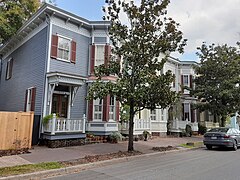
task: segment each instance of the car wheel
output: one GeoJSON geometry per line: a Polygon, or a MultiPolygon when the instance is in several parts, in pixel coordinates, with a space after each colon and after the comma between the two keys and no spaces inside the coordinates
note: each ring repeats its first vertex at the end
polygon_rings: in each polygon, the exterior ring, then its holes
{"type": "Polygon", "coordinates": [[[236,151],[238,147],[237,148],[237,144],[235,140],[234,139],[233,146],[233,150],[236,151]]]}
{"type": "Polygon", "coordinates": [[[210,145],[206,145],[207,149],[210,150],[212,149],[212,146],[210,145]]]}

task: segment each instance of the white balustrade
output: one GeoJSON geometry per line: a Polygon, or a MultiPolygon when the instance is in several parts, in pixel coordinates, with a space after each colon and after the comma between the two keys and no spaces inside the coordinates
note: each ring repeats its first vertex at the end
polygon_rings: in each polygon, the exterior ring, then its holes
{"type": "Polygon", "coordinates": [[[205,126],[208,130],[209,129],[217,127],[220,127],[218,122],[216,123],[209,121],[205,121],[205,126]]]}
{"type": "Polygon", "coordinates": [[[178,129],[176,130],[181,129],[185,129],[186,127],[186,125],[190,125],[193,131],[198,131],[198,124],[197,122],[193,122],[193,123],[187,120],[185,121],[180,120],[176,119],[174,120],[173,120],[172,124],[172,128],[174,129],[178,129]]]}
{"type": "Polygon", "coordinates": [[[57,133],[72,132],[78,132],[85,133],[86,116],[84,115],[82,119],[73,119],[61,118],[57,118],[55,114],[53,114],[53,118],[49,120],[49,122],[45,125],[44,130],[46,132],[50,132],[52,136],[53,135],[57,133]]]}
{"type": "MultiPolygon", "coordinates": [[[[134,129],[135,131],[142,130],[150,130],[150,120],[142,119],[134,119],[134,129]]],[[[126,122],[122,123],[122,130],[127,130],[129,127],[129,122],[126,122]]]]}

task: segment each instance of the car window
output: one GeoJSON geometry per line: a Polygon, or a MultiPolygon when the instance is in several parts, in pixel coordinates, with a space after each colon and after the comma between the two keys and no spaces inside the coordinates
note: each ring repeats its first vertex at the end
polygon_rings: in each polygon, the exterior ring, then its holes
{"type": "Polygon", "coordinates": [[[211,132],[223,132],[227,133],[229,129],[230,128],[214,128],[208,131],[211,132]]]}

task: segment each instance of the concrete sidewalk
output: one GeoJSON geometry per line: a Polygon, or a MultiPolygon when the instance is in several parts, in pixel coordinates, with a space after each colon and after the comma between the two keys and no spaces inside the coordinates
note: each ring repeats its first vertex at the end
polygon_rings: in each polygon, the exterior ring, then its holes
{"type": "MultiPolygon", "coordinates": [[[[127,151],[128,142],[124,141],[116,144],[105,143],[95,144],[91,144],[82,146],[78,146],[59,148],[55,148],[53,149],[42,146],[34,146],[32,150],[29,151],[32,153],[10,156],[0,157],[0,167],[6,167],[26,164],[30,164],[44,162],[65,161],[77,159],[82,158],[88,155],[97,155],[110,153],[114,153],[120,151],[127,151]]],[[[134,142],[134,149],[141,152],[145,154],[153,153],[152,147],[156,147],[177,146],[184,143],[191,142],[197,142],[202,141],[202,137],[195,136],[197,137],[170,138],[169,137],[163,138],[158,137],[147,141],[140,141],[134,142]]]]}

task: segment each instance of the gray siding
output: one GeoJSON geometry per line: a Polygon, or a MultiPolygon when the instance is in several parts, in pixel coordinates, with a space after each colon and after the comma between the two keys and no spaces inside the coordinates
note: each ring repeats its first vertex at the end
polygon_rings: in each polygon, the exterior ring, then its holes
{"type": "Polygon", "coordinates": [[[75,64],[55,59],[51,59],[50,66],[50,72],[54,72],[56,71],[66,73],[74,74],[86,77],[88,73],[89,59],[89,50],[90,38],[77,33],[60,27],[55,25],[53,25],[52,30],[52,34],[57,34],[73,39],[75,42],[76,40],[76,62],[75,64]]]}
{"type": "MultiPolygon", "coordinates": [[[[55,59],[51,59],[50,64],[50,72],[59,72],[78,75],[81,76],[86,77],[88,76],[89,60],[89,47],[91,38],[82,35],[75,32],[71,31],[68,30],[55,25],[53,25],[52,30],[52,34],[57,34],[73,39],[76,43],[76,62],[75,64],[55,59]]],[[[73,118],[82,118],[83,114],[86,114],[86,99],[85,99],[87,92],[87,88],[85,83],[84,85],[80,87],[76,96],[76,97],[72,107],[71,105],[71,110],[70,117],[73,118]]],[[[49,112],[49,106],[47,106],[47,112],[49,112]]]]}
{"type": "Polygon", "coordinates": [[[3,62],[3,66],[1,79],[0,90],[0,111],[23,111],[25,102],[25,93],[27,88],[32,87],[36,87],[35,115],[41,115],[41,111],[43,98],[45,77],[45,72],[46,54],[48,41],[47,38],[47,27],[46,27],[16,50],[7,58],[3,62]],[[11,57],[13,58],[13,73],[11,79],[5,80],[7,60],[11,57]]]}
{"type": "Polygon", "coordinates": [[[94,37],[94,43],[97,44],[106,44],[107,40],[107,38],[105,37],[94,37]]]}
{"type": "Polygon", "coordinates": [[[87,89],[86,84],[79,88],[79,89],[72,107],[71,108],[71,115],[70,113],[71,118],[80,118],[84,115],[82,114],[86,114],[86,106],[87,102],[85,98],[86,98],[87,93],[87,89]]]}
{"type": "MultiPolygon", "coordinates": [[[[87,100],[86,102],[87,88],[85,83],[83,86],[79,87],[79,89],[77,93],[74,101],[73,106],[70,107],[70,118],[72,118],[81,119],[83,116],[83,114],[86,114],[86,108],[87,100]]],[[[49,114],[49,110],[50,106],[48,104],[47,107],[46,114],[49,114]]]]}

